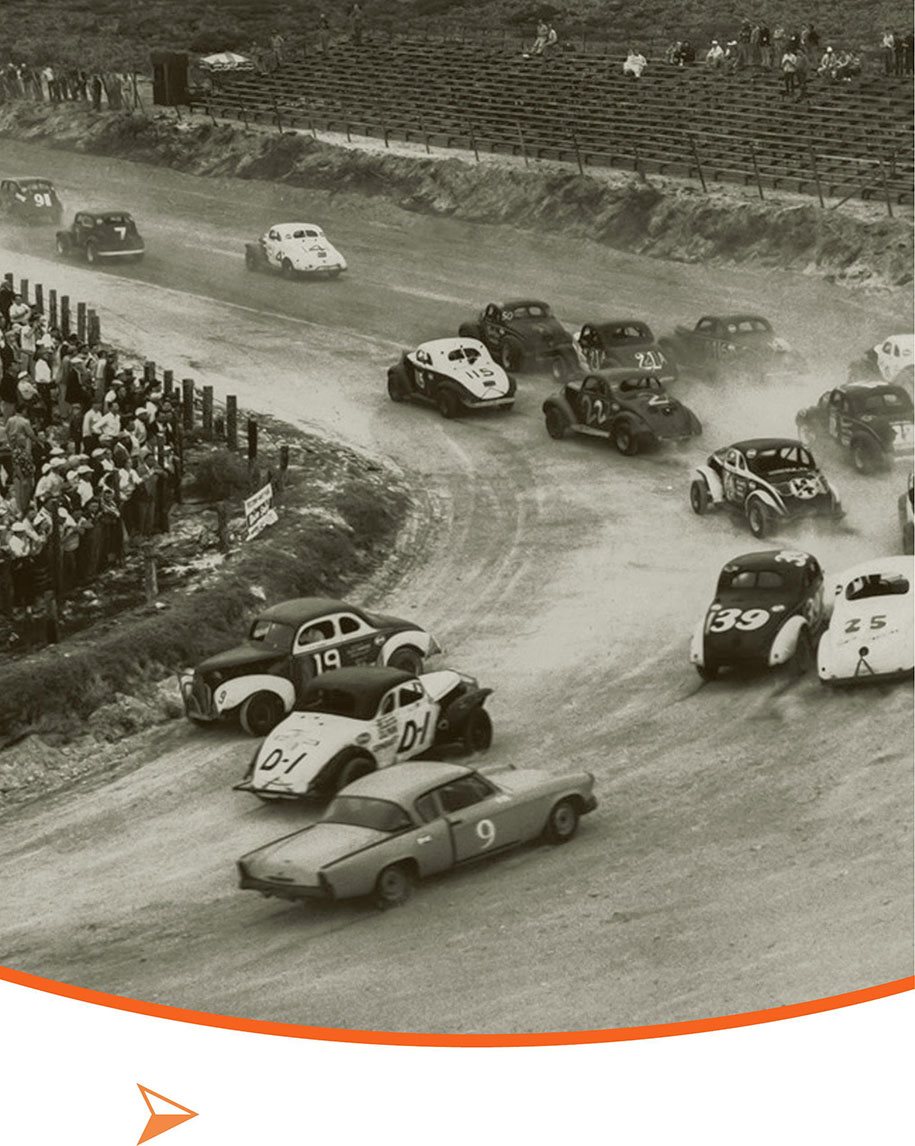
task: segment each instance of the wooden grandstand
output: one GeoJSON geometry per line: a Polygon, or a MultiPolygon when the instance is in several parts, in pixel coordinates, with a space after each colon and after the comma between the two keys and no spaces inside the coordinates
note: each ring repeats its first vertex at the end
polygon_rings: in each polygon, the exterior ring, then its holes
{"type": "Polygon", "coordinates": [[[784,97],[779,75],[756,69],[724,73],[699,64],[685,68],[652,62],[639,81],[623,75],[620,60],[566,52],[549,59],[529,58],[477,43],[402,41],[364,44],[334,44],[327,53],[313,51],[269,73],[222,74],[203,102],[212,115],[272,123],[281,128],[310,128],[424,142],[435,146],[483,150],[716,181],[725,180],[784,190],[835,197],[876,197],[891,203],[911,203],[914,197],[911,81],[875,76],[834,83],[813,76],[806,101],[784,97]]]}

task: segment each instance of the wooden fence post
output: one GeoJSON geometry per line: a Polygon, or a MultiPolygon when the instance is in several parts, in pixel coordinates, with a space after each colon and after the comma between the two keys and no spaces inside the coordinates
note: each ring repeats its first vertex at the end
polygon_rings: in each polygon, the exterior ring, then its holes
{"type": "Polygon", "coordinates": [[[49,325],[52,329],[58,327],[58,297],[56,289],[50,287],[48,295],[48,313],[49,325]]]}
{"type": "Polygon", "coordinates": [[[22,301],[27,304],[29,303],[29,280],[26,278],[20,278],[20,293],[22,297],[22,301]]]}
{"type": "Polygon", "coordinates": [[[7,272],[3,275],[11,291],[15,290],[14,289],[14,277],[12,272],[7,272]]]}
{"type": "Polygon", "coordinates": [[[42,284],[35,284],[34,293],[35,291],[35,306],[39,313],[44,313],[44,289],[42,284]]]}
{"type": "Polygon", "coordinates": [[[91,344],[97,344],[101,342],[101,332],[99,316],[95,310],[90,308],[88,312],[88,339],[91,344]]]}
{"type": "Polygon", "coordinates": [[[699,180],[702,187],[703,193],[707,194],[708,190],[699,156],[698,149],[696,143],[695,137],[691,135],[690,140],[691,148],[695,163],[699,180]]]}
{"type": "Polygon", "coordinates": [[[70,301],[69,296],[65,295],[60,297],[60,330],[64,337],[68,337],[71,332],[70,323],[70,301]]]}
{"type": "Polygon", "coordinates": [[[154,361],[148,360],[143,363],[143,379],[145,384],[154,384],[156,377],[156,365],[154,361]]]}
{"type": "Polygon", "coordinates": [[[758,166],[755,142],[754,144],[751,140],[750,147],[753,168],[758,190],[759,198],[764,201],[764,195],[762,182],[758,166]]]}
{"type": "Polygon", "coordinates": [[[186,432],[191,432],[194,428],[194,383],[192,379],[186,378],[182,380],[182,397],[183,427],[186,432]]]}
{"type": "Polygon", "coordinates": [[[87,326],[86,321],[86,312],[87,308],[85,302],[77,302],[77,335],[80,342],[85,342],[87,326]]]}
{"type": "Polygon", "coordinates": [[[881,155],[879,158],[879,169],[884,192],[888,215],[890,218],[894,218],[890,194],[884,162],[881,155]]]}
{"type": "Polygon", "coordinates": [[[256,419],[249,417],[247,421],[247,454],[249,465],[253,465],[256,461],[258,452],[258,425],[256,419]]]}
{"type": "Polygon", "coordinates": [[[577,134],[573,128],[571,128],[571,136],[578,166],[580,175],[584,176],[584,167],[579,142],[577,138],[577,134]]]}
{"type": "Polygon", "coordinates": [[[809,148],[809,154],[820,207],[825,207],[825,203],[821,185],[816,155],[812,144],[809,148]]]}
{"type": "Polygon", "coordinates": [[[519,121],[517,124],[517,130],[525,167],[529,166],[527,150],[523,130],[519,121]]]}
{"type": "Polygon", "coordinates": [[[157,564],[154,547],[150,541],[144,541],[143,546],[144,576],[144,590],[147,605],[154,605],[158,596],[157,564]]]}
{"type": "Polygon", "coordinates": [[[163,397],[168,400],[174,392],[174,375],[173,370],[169,369],[163,370],[163,397]]]}
{"type": "Polygon", "coordinates": [[[203,388],[203,399],[202,422],[203,434],[206,441],[213,441],[213,385],[205,385],[203,388]]]}
{"type": "Polygon", "coordinates": [[[226,399],[226,438],[228,450],[237,451],[238,447],[237,414],[237,398],[233,395],[228,395],[226,399]]]}

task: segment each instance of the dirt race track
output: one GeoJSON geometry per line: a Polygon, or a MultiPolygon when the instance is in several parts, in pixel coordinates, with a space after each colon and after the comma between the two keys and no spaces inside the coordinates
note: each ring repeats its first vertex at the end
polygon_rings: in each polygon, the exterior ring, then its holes
{"type": "MultiPolygon", "coordinates": [[[[894,329],[912,329],[909,299],[870,298],[783,273],[691,267],[626,256],[586,243],[414,216],[377,200],[319,196],[262,184],[217,181],[2,142],[3,173],[40,170],[56,178],[69,210],[98,202],[133,209],[151,252],[142,266],[96,271],[56,263],[49,233],[3,230],[1,267],[97,304],[109,337],[258,408],[391,458],[412,477],[421,509],[398,561],[364,590],[363,603],[419,619],[441,639],[449,663],[495,686],[492,760],[560,770],[569,764],[595,772],[601,803],[567,848],[532,847],[422,886],[406,907],[381,914],[361,905],[300,908],[235,890],[235,858],[308,820],[303,810],[266,806],[230,789],[250,757],[252,743],[237,732],[168,726],[150,753],[113,777],[19,809],[2,823],[0,963],[50,977],[148,1000],[243,1016],[344,1027],[459,1032],[596,1028],[698,1018],[832,995],[912,973],[912,684],[843,694],[789,674],[703,686],[686,660],[690,631],[708,603],[722,562],[759,546],[736,522],[694,518],[686,503],[690,465],[728,439],[793,431],[794,412],[843,375],[848,360],[894,329]],[[548,439],[539,405],[554,383],[524,375],[515,413],[446,423],[432,410],[392,405],[384,391],[384,370],[401,346],[455,330],[460,318],[491,298],[524,293],[545,296],[570,324],[613,311],[647,317],[657,331],[714,310],[758,309],[813,359],[818,375],[807,392],[679,386],[704,423],[706,436],[692,452],[624,459],[599,441],[548,439]],[[313,217],[348,255],[352,271],[336,283],[308,285],[245,274],[241,243],[283,216],[313,217]]],[[[830,572],[900,546],[895,507],[904,473],[865,479],[825,456],[849,512],[842,530],[796,530],[778,539],[814,552],[830,572]]]]}

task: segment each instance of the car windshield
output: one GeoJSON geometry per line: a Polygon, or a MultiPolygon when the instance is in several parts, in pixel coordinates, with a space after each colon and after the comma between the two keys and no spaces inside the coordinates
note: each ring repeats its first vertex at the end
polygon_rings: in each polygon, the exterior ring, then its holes
{"type": "Polygon", "coordinates": [[[861,414],[902,416],[907,414],[911,416],[913,408],[911,399],[903,389],[885,389],[863,396],[859,408],[861,414]]]}
{"type": "Polygon", "coordinates": [[[509,313],[515,318],[549,318],[552,314],[550,307],[548,305],[540,303],[529,303],[531,304],[515,305],[505,315],[506,319],[509,313]]]}
{"type": "Polygon", "coordinates": [[[48,181],[36,179],[23,182],[18,185],[23,192],[48,191],[52,191],[52,185],[48,181]]]}
{"type": "Polygon", "coordinates": [[[292,646],[293,634],[293,629],[287,625],[268,620],[260,619],[254,621],[249,636],[249,640],[261,643],[266,647],[281,652],[289,652],[292,646]]]}
{"type": "Polygon", "coordinates": [[[97,225],[126,226],[131,226],[133,223],[132,217],[125,213],[110,213],[103,216],[97,217],[95,221],[97,225]]]}
{"type": "Polygon", "coordinates": [[[724,569],[719,581],[719,591],[755,589],[762,590],[778,590],[785,587],[785,580],[778,571],[764,569],[756,570],[742,569],[730,570],[724,569]]]}
{"type": "Polygon", "coordinates": [[[746,457],[752,471],[758,474],[771,476],[778,473],[810,470],[816,468],[812,456],[806,449],[798,445],[786,446],[756,450],[752,449],[747,450],[746,457]]]}
{"type": "Polygon", "coordinates": [[[620,393],[630,393],[640,391],[650,391],[654,393],[659,393],[664,392],[663,383],[655,376],[649,376],[622,380],[619,384],[620,393]]]}
{"type": "Polygon", "coordinates": [[[845,595],[848,601],[857,601],[877,597],[908,594],[910,587],[909,582],[902,574],[884,573],[876,573],[861,576],[852,580],[846,588],[845,595]]]}
{"type": "Polygon", "coordinates": [[[295,705],[295,710],[301,712],[318,712],[360,720],[370,720],[375,716],[376,698],[363,696],[356,691],[337,687],[320,687],[313,683],[305,689],[300,701],[295,705]]]}
{"type": "Polygon", "coordinates": [[[772,331],[771,325],[764,319],[756,317],[746,317],[728,320],[725,325],[727,333],[731,335],[745,335],[757,333],[768,333],[772,331]]]}
{"type": "Polygon", "coordinates": [[[410,816],[402,807],[390,801],[372,798],[342,795],[334,799],[323,816],[323,822],[343,824],[389,833],[402,831],[413,826],[410,816]]]}
{"type": "Polygon", "coordinates": [[[450,351],[447,356],[449,362],[467,362],[469,365],[475,363],[480,357],[480,351],[474,347],[459,347],[450,351]]]}
{"type": "Polygon", "coordinates": [[[303,238],[315,239],[321,237],[321,233],[314,229],[296,229],[291,233],[291,237],[297,239],[305,239],[303,238]]]}

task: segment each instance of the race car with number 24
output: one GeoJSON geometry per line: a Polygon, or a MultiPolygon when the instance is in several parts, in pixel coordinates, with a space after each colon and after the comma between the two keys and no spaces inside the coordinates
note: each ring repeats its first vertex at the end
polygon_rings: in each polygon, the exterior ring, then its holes
{"type": "Polygon", "coordinates": [[[513,378],[493,360],[483,342],[468,338],[445,338],[425,342],[411,352],[404,351],[399,361],[387,370],[387,386],[389,397],[395,402],[418,400],[435,405],[443,417],[452,419],[467,411],[502,409],[511,409],[515,400],[516,385],[513,378]]]}
{"type": "Polygon", "coordinates": [[[492,740],[492,723],[483,703],[493,690],[479,686],[475,678],[447,669],[418,676],[391,668],[348,668],[317,676],[308,686],[294,711],[268,735],[254,755],[245,779],[235,787],[267,799],[325,798],[363,775],[404,761],[441,745],[460,744],[469,752],[487,750],[492,740]]]}
{"type": "Polygon", "coordinates": [[[748,554],[734,558],[724,566],[719,577],[715,597],[692,636],[689,658],[704,681],[714,680],[723,668],[763,669],[790,663],[801,673],[813,666],[815,642],[824,619],[823,572],[816,558],[803,551],[773,550],[748,554]]]}
{"type": "Polygon", "coordinates": [[[586,772],[555,776],[541,771],[508,768],[476,771],[455,763],[410,762],[362,778],[347,786],[332,802],[319,822],[244,855],[237,863],[240,888],[293,901],[312,899],[335,901],[370,896],[382,910],[405,902],[416,882],[541,838],[552,844],[565,844],[575,836],[581,817],[595,809],[594,777],[586,772]]]}

